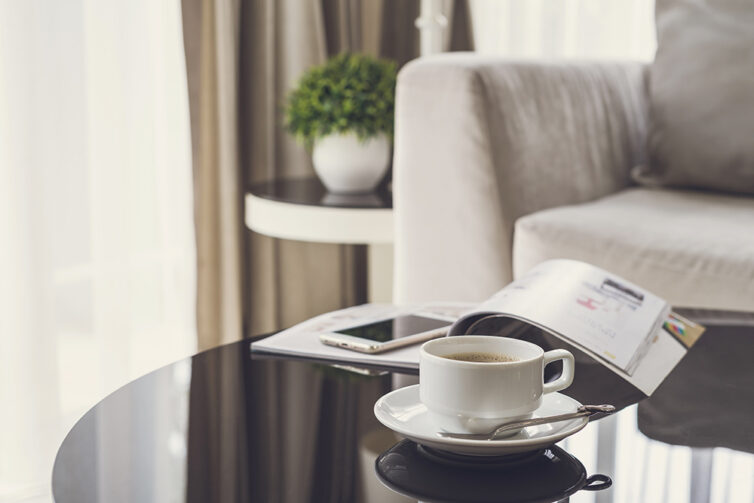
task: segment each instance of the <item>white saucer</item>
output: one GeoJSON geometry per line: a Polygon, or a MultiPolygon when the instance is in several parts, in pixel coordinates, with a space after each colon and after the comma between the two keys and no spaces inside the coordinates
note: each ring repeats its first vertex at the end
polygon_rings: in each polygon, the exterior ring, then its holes
{"type": "MultiPolygon", "coordinates": [[[[374,410],[375,415],[382,424],[404,437],[422,445],[455,453],[469,455],[498,456],[537,450],[551,445],[581,430],[588,422],[588,418],[584,417],[543,425],[527,427],[515,435],[503,439],[491,441],[483,440],[467,440],[439,437],[437,427],[431,422],[427,409],[419,400],[419,385],[413,385],[393,391],[383,396],[375,403],[374,410]]],[[[533,418],[575,412],[581,404],[577,401],[560,393],[554,392],[543,396],[542,404],[534,413],[533,418]]]]}

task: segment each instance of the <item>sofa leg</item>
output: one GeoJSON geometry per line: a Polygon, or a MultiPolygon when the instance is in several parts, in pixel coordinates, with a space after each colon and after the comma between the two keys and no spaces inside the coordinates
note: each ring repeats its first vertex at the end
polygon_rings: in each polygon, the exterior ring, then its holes
{"type": "MultiPolygon", "coordinates": [[[[616,473],[617,434],[618,428],[617,416],[608,416],[597,422],[598,429],[597,458],[596,462],[597,466],[596,473],[608,474],[611,475],[616,473]]],[[[595,492],[595,503],[613,503],[613,491],[609,489],[604,491],[595,492]]]]}
{"type": "Polygon", "coordinates": [[[713,459],[713,448],[692,448],[691,465],[691,472],[690,495],[689,499],[690,503],[709,503],[711,494],[711,486],[713,459]]]}

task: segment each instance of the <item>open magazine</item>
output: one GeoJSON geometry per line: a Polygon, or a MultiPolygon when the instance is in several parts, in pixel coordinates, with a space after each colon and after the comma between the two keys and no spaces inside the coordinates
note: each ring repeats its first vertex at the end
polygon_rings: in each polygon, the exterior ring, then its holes
{"type": "Polygon", "coordinates": [[[543,262],[481,304],[441,304],[410,307],[369,304],[325,314],[252,344],[252,351],[310,357],[347,363],[377,364],[406,368],[418,368],[419,347],[411,346],[380,354],[369,355],[321,344],[319,334],[408,313],[440,316],[456,321],[449,327],[449,335],[486,334],[516,336],[534,327],[579,349],[648,395],[654,391],[702,333],[703,327],[678,316],[663,299],[615,275],[583,262],[562,259],[543,262]]]}

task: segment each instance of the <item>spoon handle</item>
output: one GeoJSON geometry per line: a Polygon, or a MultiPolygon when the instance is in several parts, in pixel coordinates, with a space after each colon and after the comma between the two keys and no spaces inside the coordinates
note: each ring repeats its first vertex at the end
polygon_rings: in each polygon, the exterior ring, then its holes
{"type": "Polygon", "coordinates": [[[471,434],[443,432],[438,433],[441,437],[475,440],[494,440],[501,434],[507,431],[556,422],[582,417],[586,417],[598,413],[602,413],[609,414],[615,411],[615,407],[611,405],[585,405],[578,408],[575,412],[531,419],[519,420],[502,424],[492,431],[487,433],[477,434],[471,434]]]}

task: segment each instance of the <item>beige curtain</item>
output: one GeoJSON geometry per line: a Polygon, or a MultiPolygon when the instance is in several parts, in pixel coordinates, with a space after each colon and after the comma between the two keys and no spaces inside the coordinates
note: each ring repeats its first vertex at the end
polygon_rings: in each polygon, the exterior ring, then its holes
{"type": "MultiPolygon", "coordinates": [[[[280,112],[287,92],[307,68],[325,61],[329,55],[345,50],[364,50],[364,34],[362,26],[371,28],[372,52],[377,53],[374,32],[377,23],[366,25],[360,21],[364,14],[380,14],[372,9],[378,2],[343,0],[316,2],[296,0],[258,0],[243,5],[241,22],[244,28],[241,35],[242,167],[247,185],[274,177],[299,177],[313,175],[309,154],[280,128],[280,112]]],[[[294,324],[313,315],[366,301],[366,288],[359,272],[364,270],[365,254],[363,247],[346,246],[278,240],[247,231],[246,238],[248,327],[251,333],[263,333],[294,324]]]]}
{"type": "MultiPolygon", "coordinates": [[[[306,69],[344,50],[365,52],[405,62],[418,56],[418,36],[414,23],[420,5],[417,0],[182,0],[193,141],[198,274],[197,305],[199,348],[206,348],[244,336],[276,330],[320,313],[365,301],[365,251],[363,247],[275,240],[246,230],[243,221],[243,194],[252,183],[276,177],[313,176],[309,154],[281,129],[281,110],[287,93],[306,69]]],[[[465,4],[455,1],[451,48],[469,47],[468,31],[455,26],[468,26],[465,4]]]]}
{"type": "MultiPolygon", "coordinates": [[[[247,231],[242,220],[243,194],[252,183],[276,177],[313,176],[309,155],[281,129],[280,118],[285,96],[304,70],[343,50],[360,51],[389,57],[403,63],[418,55],[418,35],[413,24],[418,12],[418,0],[209,0],[182,0],[194,154],[195,210],[198,261],[197,310],[200,349],[243,337],[276,330],[320,313],[365,301],[365,247],[277,240],[247,231]]],[[[372,403],[385,389],[383,381],[377,380],[367,393],[351,396],[346,404],[334,402],[332,388],[347,386],[349,375],[327,378],[327,370],[295,363],[251,361],[243,352],[239,361],[232,345],[218,351],[229,357],[211,368],[200,358],[194,362],[189,411],[188,492],[190,501],[230,500],[303,501],[311,491],[331,495],[331,501],[353,501],[357,492],[354,445],[367,428],[373,427],[372,403]],[[327,425],[324,436],[349,442],[331,442],[326,452],[346,459],[349,469],[343,476],[325,480],[318,472],[316,439],[320,423],[327,425]],[[192,476],[205,459],[233,459],[233,467],[213,463],[212,474],[192,476]],[[254,450],[227,433],[253,425],[246,433],[265,437],[251,440],[254,450]],[[359,427],[346,435],[339,426],[347,414],[357,415],[359,427]],[[300,417],[301,403],[319,404],[317,417],[300,417]],[[232,410],[251,396],[253,401],[241,412],[232,410]],[[227,410],[221,417],[207,410],[227,410]],[[276,411],[270,419],[263,411],[276,411]]]]}
{"type": "Polygon", "coordinates": [[[183,0],[182,4],[191,122],[194,182],[194,205],[197,247],[197,320],[198,346],[200,350],[241,337],[243,316],[242,299],[242,203],[241,178],[238,167],[238,92],[238,18],[240,6],[236,0],[183,0]]]}

